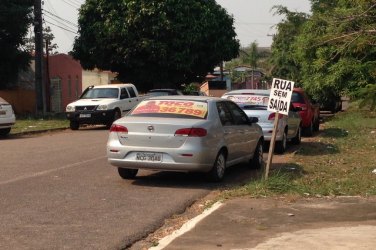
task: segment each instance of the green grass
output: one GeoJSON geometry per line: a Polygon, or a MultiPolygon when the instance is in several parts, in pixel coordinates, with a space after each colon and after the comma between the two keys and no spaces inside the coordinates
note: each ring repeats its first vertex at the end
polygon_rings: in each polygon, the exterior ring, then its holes
{"type": "Polygon", "coordinates": [[[49,118],[38,118],[24,117],[18,118],[17,116],[16,123],[12,128],[11,133],[11,134],[15,134],[31,132],[48,130],[52,130],[62,128],[69,128],[69,122],[67,119],[61,118],[47,117],[49,118]]]}
{"type": "Polygon", "coordinates": [[[368,110],[358,110],[355,104],[348,111],[336,114],[336,116],[322,124],[320,129],[320,133],[311,138],[306,138],[297,151],[289,154],[290,162],[281,166],[277,169],[272,167],[268,180],[263,180],[260,173],[260,179],[252,181],[246,185],[224,192],[222,198],[236,196],[249,195],[255,197],[260,197],[285,194],[303,196],[358,195],[365,196],[372,195],[376,195],[376,174],[371,172],[376,168],[376,112],[372,112],[368,110]]]}

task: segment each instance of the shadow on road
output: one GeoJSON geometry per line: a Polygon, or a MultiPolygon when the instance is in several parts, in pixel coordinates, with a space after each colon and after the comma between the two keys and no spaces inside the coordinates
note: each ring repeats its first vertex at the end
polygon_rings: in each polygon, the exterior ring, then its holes
{"type": "Polygon", "coordinates": [[[132,185],[147,186],[159,187],[178,188],[214,189],[226,189],[234,186],[241,185],[245,184],[252,180],[254,180],[259,177],[259,170],[250,169],[246,164],[240,164],[226,169],[225,177],[223,181],[218,183],[211,182],[207,180],[204,173],[191,173],[159,171],[158,172],[146,171],[147,170],[140,171],[135,180],[132,181],[132,185]]]}

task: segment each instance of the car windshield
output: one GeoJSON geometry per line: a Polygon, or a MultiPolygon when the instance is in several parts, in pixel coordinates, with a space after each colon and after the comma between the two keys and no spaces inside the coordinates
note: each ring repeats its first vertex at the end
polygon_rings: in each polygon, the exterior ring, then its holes
{"type": "Polygon", "coordinates": [[[130,112],[129,116],[153,117],[176,118],[202,119],[206,119],[208,111],[208,103],[204,101],[180,100],[169,100],[144,100],[138,105],[130,112]]]}
{"type": "Polygon", "coordinates": [[[81,97],[81,99],[87,99],[104,98],[118,98],[119,93],[119,89],[117,88],[92,88],[85,92],[81,97]]]}
{"type": "Polygon", "coordinates": [[[291,102],[293,103],[297,103],[304,104],[305,102],[303,97],[300,93],[294,92],[292,93],[291,102]]]}

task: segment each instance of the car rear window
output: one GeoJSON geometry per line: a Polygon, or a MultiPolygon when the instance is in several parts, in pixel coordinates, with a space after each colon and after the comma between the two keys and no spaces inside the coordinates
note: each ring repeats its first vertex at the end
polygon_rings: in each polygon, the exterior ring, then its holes
{"type": "Polygon", "coordinates": [[[269,94],[255,93],[242,93],[238,94],[231,94],[224,96],[223,97],[223,98],[231,100],[239,104],[255,104],[260,105],[267,106],[267,105],[269,101],[269,94]]]}
{"type": "Polygon", "coordinates": [[[144,100],[131,111],[129,115],[131,116],[154,117],[177,118],[187,118],[202,119],[206,119],[208,111],[208,106],[207,102],[203,101],[179,100],[144,100]]]}
{"type": "Polygon", "coordinates": [[[300,93],[294,92],[292,94],[291,101],[292,103],[296,103],[305,104],[304,98],[300,93]]]}

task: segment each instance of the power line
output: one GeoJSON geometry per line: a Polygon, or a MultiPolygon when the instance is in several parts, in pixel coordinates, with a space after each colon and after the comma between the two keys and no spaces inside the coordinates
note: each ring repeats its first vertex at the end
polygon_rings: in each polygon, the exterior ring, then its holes
{"type": "Polygon", "coordinates": [[[50,24],[54,26],[62,29],[66,31],[70,32],[74,34],[79,34],[77,32],[67,29],[63,27],[50,22],[46,20],[45,21],[45,22],[50,24]]]}
{"type": "Polygon", "coordinates": [[[43,16],[52,20],[58,24],[61,25],[67,29],[69,29],[73,31],[75,29],[58,20],[53,18],[53,17],[46,15],[43,16]]]}
{"type": "Polygon", "coordinates": [[[71,25],[77,28],[78,26],[78,25],[72,22],[70,22],[70,21],[63,18],[50,12],[46,10],[43,10],[44,11],[42,12],[46,12],[46,13],[43,14],[45,14],[45,16],[47,12],[47,14],[48,15],[51,15],[71,25]]]}
{"type": "Polygon", "coordinates": [[[77,6],[65,0],[60,0],[62,1],[68,5],[76,9],[79,9],[79,6],[77,6]]]}

